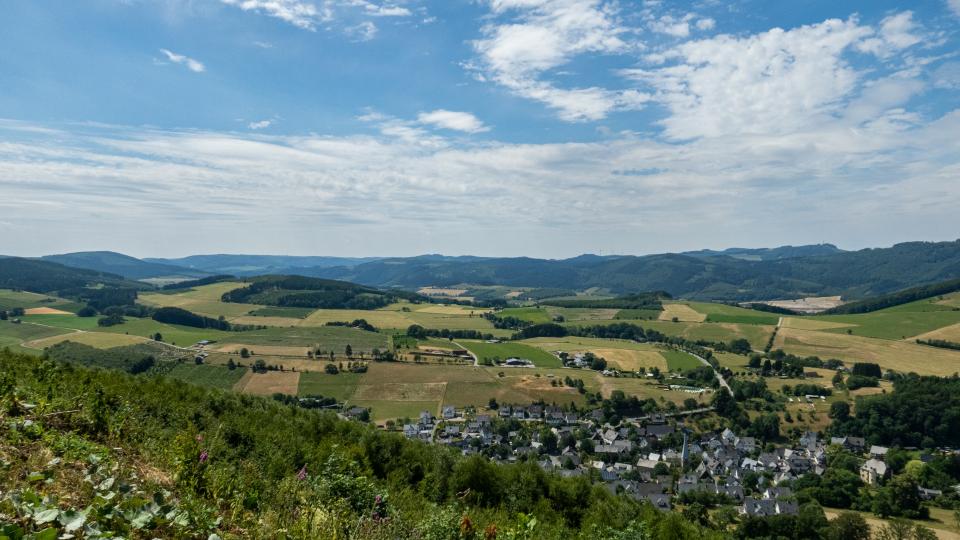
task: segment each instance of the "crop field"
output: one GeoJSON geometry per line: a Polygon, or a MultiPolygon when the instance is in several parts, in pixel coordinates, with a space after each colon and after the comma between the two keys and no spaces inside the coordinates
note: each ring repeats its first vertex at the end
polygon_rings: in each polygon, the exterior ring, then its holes
{"type": "Polygon", "coordinates": [[[223,344],[215,345],[213,350],[224,353],[239,353],[244,347],[249,350],[253,350],[260,355],[276,356],[307,357],[307,352],[311,350],[310,347],[258,345],[238,343],[223,344]]]}
{"type": "Polygon", "coordinates": [[[415,419],[423,411],[429,411],[435,415],[439,415],[440,411],[440,402],[436,401],[400,401],[378,400],[358,400],[349,402],[349,406],[357,406],[370,409],[371,413],[371,418],[373,421],[381,424],[389,420],[394,420],[404,418],[408,418],[415,419]]]}
{"type": "MultiPolygon", "coordinates": [[[[617,317],[621,312],[625,311],[648,312],[647,310],[625,310],[602,308],[566,308],[560,307],[548,306],[544,308],[551,318],[559,316],[564,318],[565,321],[582,321],[611,320],[617,317]]],[[[655,318],[660,312],[650,311],[648,313],[653,313],[655,318]]]]}
{"type": "Polygon", "coordinates": [[[299,382],[298,395],[302,396],[311,395],[317,395],[334,398],[341,401],[346,401],[352,397],[363,375],[359,374],[342,372],[336,375],[332,375],[321,372],[302,372],[299,382]]]}
{"type": "Polygon", "coordinates": [[[101,332],[73,332],[75,333],[64,334],[28,341],[23,343],[23,347],[37,349],[42,349],[64,341],[70,341],[103,349],[138,344],[147,341],[147,339],[139,336],[101,332]]]}
{"type": "Polygon", "coordinates": [[[437,305],[427,304],[429,305],[411,306],[412,312],[423,314],[432,314],[463,317],[478,316],[493,310],[490,309],[470,306],[448,305],[437,304],[437,305]]]}
{"type": "Polygon", "coordinates": [[[835,315],[816,317],[820,320],[857,325],[853,327],[826,329],[827,332],[844,333],[850,330],[854,335],[891,340],[900,340],[927,333],[954,324],[960,323],[960,311],[954,311],[949,307],[922,301],[922,303],[914,303],[866,314],[846,315],[835,315]],[[939,309],[930,309],[932,306],[939,309]]]}
{"type": "Polygon", "coordinates": [[[697,311],[706,315],[706,322],[748,324],[777,325],[780,316],[776,314],[741,307],[715,303],[697,302],[689,302],[688,305],[697,311]]]}
{"type": "Polygon", "coordinates": [[[624,309],[617,311],[613,318],[620,320],[658,320],[662,312],[661,311],[637,309],[624,309]]]}
{"type": "Polygon", "coordinates": [[[181,363],[174,367],[168,376],[197,385],[226,390],[232,389],[247,371],[246,368],[236,368],[232,370],[223,367],[203,364],[199,365],[191,363],[181,363]]]}
{"type": "Polygon", "coordinates": [[[145,337],[151,337],[157,332],[161,333],[164,342],[183,347],[190,346],[201,340],[220,341],[223,337],[232,335],[236,333],[210,329],[202,329],[178,325],[165,324],[151,319],[132,318],[127,317],[125,323],[109,327],[95,327],[91,329],[98,332],[123,333],[145,337]]]}
{"type": "Polygon", "coordinates": [[[930,340],[938,339],[947,341],[960,342],[960,323],[958,323],[916,336],[917,339],[930,340]]]}
{"type": "Polygon", "coordinates": [[[357,384],[352,400],[415,401],[442,401],[446,388],[446,383],[381,383],[379,384],[357,384]]]}
{"type": "Polygon", "coordinates": [[[720,366],[728,368],[735,372],[741,371],[747,368],[748,358],[745,356],[725,352],[723,353],[714,353],[714,357],[719,362],[720,366]]]}
{"type": "Polygon", "coordinates": [[[347,322],[362,318],[377,328],[406,329],[409,325],[414,324],[409,317],[410,313],[393,310],[382,309],[378,310],[356,310],[334,309],[315,310],[301,322],[302,326],[322,326],[329,322],[347,322]]]}
{"type": "Polygon", "coordinates": [[[20,347],[21,343],[34,340],[39,340],[71,332],[70,331],[59,328],[53,328],[25,323],[15,324],[9,321],[0,321],[0,349],[7,347],[20,351],[24,350],[20,347]]]}
{"type": "Polygon", "coordinates": [[[497,313],[501,317],[511,317],[526,321],[534,324],[547,323],[552,321],[552,316],[546,309],[533,307],[521,307],[517,308],[506,308],[497,313]]]}
{"type": "Polygon", "coordinates": [[[855,327],[855,324],[833,321],[815,317],[784,317],[782,325],[782,328],[788,328],[804,330],[823,330],[841,328],[855,327]]]}
{"type": "Polygon", "coordinates": [[[41,325],[67,329],[86,330],[94,330],[98,328],[98,317],[81,317],[71,314],[67,315],[61,314],[37,314],[35,315],[26,315],[20,319],[25,323],[31,323],[41,325]]]}
{"type": "Polygon", "coordinates": [[[275,393],[280,393],[290,395],[297,395],[299,384],[300,372],[292,372],[268,371],[265,373],[255,373],[249,370],[234,384],[234,390],[250,394],[270,396],[275,393]]]}
{"type": "Polygon", "coordinates": [[[519,343],[489,343],[477,341],[459,340],[458,342],[477,356],[481,363],[487,359],[492,360],[496,359],[505,360],[509,358],[517,358],[530,360],[538,367],[561,367],[562,364],[559,359],[551,354],[540,349],[519,343]]]}
{"type": "Polygon", "coordinates": [[[675,318],[681,322],[702,322],[706,320],[707,315],[696,310],[684,303],[663,303],[663,310],[659,316],[659,320],[664,321],[671,321],[675,318]]]}
{"type": "Polygon", "coordinates": [[[270,328],[240,332],[223,332],[219,339],[222,344],[241,344],[257,347],[267,346],[286,347],[317,347],[324,351],[333,351],[338,355],[343,355],[348,343],[354,351],[368,353],[375,348],[386,350],[389,337],[385,334],[344,327],[318,327],[270,328]]]}
{"type": "Polygon", "coordinates": [[[774,347],[783,349],[787,352],[802,356],[817,356],[823,359],[837,358],[847,362],[875,362],[885,369],[923,374],[947,376],[960,371],[960,351],[955,351],[918,345],[908,341],[897,341],[836,333],[782,328],[775,341],[774,347]]]}
{"type": "Polygon", "coordinates": [[[697,368],[703,365],[701,362],[689,354],[678,351],[670,350],[664,350],[659,353],[666,359],[667,367],[672,371],[684,371],[697,368]]]}

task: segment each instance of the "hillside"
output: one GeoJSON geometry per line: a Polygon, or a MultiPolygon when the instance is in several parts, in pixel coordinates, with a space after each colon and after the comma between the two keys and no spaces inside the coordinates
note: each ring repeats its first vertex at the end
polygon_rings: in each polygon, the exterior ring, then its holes
{"type": "Polygon", "coordinates": [[[756,261],[765,260],[776,260],[790,258],[835,254],[845,252],[832,244],[818,244],[816,245],[794,246],[782,246],[775,248],[730,248],[718,251],[707,249],[680,253],[686,255],[704,257],[726,256],[739,259],[756,261]]]}
{"type": "Polygon", "coordinates": [[[347,282],[298,276],[264,276],[256,279],[249,285],[223,293],[222,300],[226,302],[247,303],[272,306],[333,309],[376,309],[403,299],[418,301],[423,300],[419,295],[401,291],[384,291],[347,282]]]}
{"type": "Polygon", "coordinates": [[[0,259],[0,289],[16,289],[39,293],[53,293],[85,288],[97,284],[101,284],[125,287],[138,287],[138,285],[124,280],[120,275],[93,270],[69,267],[53,262],[38,260],[11,257],[0,259]]]}
{"type": "Polygon", "coordinates": [[[212,254],[210,255],[196,255],[180,258],[169,259],[157,258],[144,258],[145,262],[175,266],[209,273],[248,276],[272,274],[286,274],[311,275],[318,269],[334,267],[350,267],[380,259],[375,257],[355,258],[316,256],[249,255],[241,254],[212,254]]]}
{"type": "Polygon", "coordinates": [[[42,260],[53,262],[72,267],[92,270],[120,275],[126,278],[135,280],[160,277],[172,277],[197,278],[209,275],[209,273],[201,270],[191,269],[169,264],[164,264],[146,261],[122,254],[108,251],[92,251],[43,256],[42,260]]]}
{"type": "MultiPolygon", "coordinates": [[[[314,273],[322,277],[346,280],[373,286],[396,286],[409,288],[466,284],[587,289],[593,287],[608,289],[617,294],[662,290],[680,298],[729,301],[758,300],[838,295],[855,299],[960,277],[960,241],[948,242],[910,242],[891,247],[785,258],[786,249],[774,260],[750,261],[723,255],[710,256],[677,254],[638,256],[584,256],[563,260],[430,256],[385,259],[355,266],[320,269],[314,273]]],[[[804,249],[790,248],[795,253],[803,253],[804,249]]]]}

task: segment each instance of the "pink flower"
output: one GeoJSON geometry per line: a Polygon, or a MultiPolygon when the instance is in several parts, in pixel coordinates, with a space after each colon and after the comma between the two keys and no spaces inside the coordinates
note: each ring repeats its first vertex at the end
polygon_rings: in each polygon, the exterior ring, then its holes
{"type": "Polygon", "coordinates": [[[300,470],[297,475],[297,478],[301,481],[306,480],[307,476],[306,466],[304,465],[300,470]]]}
{"type": "Polygon", "coordinates": [[[201,463],[205,463],[208,459],[209,455],[207,451],[208,450],[203,450],[200,454],[199,458],[199,462],[201,463]]]}
{"type": "Polygon", "coordinates": [[[382,499],[381,495],[377,495],[375,498],[375,504],[379,505],[382,503],[382,499]]]}

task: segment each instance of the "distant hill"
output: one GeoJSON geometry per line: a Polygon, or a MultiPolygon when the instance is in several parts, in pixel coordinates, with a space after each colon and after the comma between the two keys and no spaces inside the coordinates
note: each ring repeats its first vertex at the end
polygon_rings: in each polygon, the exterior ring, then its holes
{"type": "Polygon", "coordinates": [[[249,276],[273,274],[282,274],[313,275],[319,269],[334,267],[350,267],[369,262],[381,260],[377,257],[357,258],[314,256],[294,256],[214,254],[212,255],[196,255],[175,259],[147,258],[143,261],[159,264],[172,265],[213,274],[227,274],[239,276],[249,276]]]}
{"type": "Polygon", "coordinates": [[[123,288],[137,288],[142,285],[124,280],[122,276],[93,270],[69,267],[49,261],[11,257],[9,258],[0,258],[0,288],[16,289],[45,294],[68,293],[96,285],[104,285],[123,288]]]}
{"type": "Polygon", "coordinates": [[[418,294],[402,291],[384,291],[347,282],[298,276],[265,276],[253,279],[250,285],[229,291],[221,296],[224,302],[251,303],[274,306],[334,309],[377,309],[401,299],[417,301],[424,300],[418,294]]]}
{"type": "Polygon", "coordinates": [[[167,264],[146,261],[122,254],[108,251],[94,251],[90,252],[80,252],[45,256],[40,259],[68,266],[111,273],[135,280],[160,277],[168,277],[177,276],[187,278],[197,278],[207,276],[209,272],[167,264]]]}
{"type": "Polygon", "coordinates": [[[721,251],[709,250],[703,250],[684,252],[680,254],[698,257],[707,257],[726,256],[738,259],[756,261],[763,261],[834,254],[845,252],[832,244],[818,244],[816,245],[794,246],[783,246],[775,248],[729,248],[721,251]]]}
{"type": "MultiPolygon", "coordinates": [[[[883,295],[872,297],[839,306],[823,312],[827,314],[846,314],[867,313],[955,292],[960,290],[960,279],[953,279],[948,281],[914,287],[883,295]]],[[[943,310],[951,309],[944,305],[943,310]]]]}
{"type": "Polygon", "coordinates": [[[771,258],[767,260],[745,260],[727,255],[666,254],[643,256],[585,256],[564,260],[517,258],[445,257],[431,256],[385,259],[349,267],[318,269],[314,275],[381,287],[401,287],[446,286],[464,283],[526,287],[550,287],[583,289],[598,287],[620,294],[662,290],[680,298],[726,301],[762,300],[840,295],[852,300],[960,277],[960,241],[948,242],[909,242],[886,248],[843,251],[829,245],[775,248],[757,256],[771,258]]]}

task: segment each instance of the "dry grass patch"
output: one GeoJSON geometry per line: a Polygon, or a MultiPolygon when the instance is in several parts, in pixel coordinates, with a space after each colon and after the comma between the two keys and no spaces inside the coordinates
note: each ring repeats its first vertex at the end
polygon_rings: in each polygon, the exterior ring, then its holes
{"type": "Polygon", "coordinates": [[[25,310],[25,315],[75,315],[69,312],[53,308],[47,307],[36,307],[34,308],[29,308],[25,310]]]}
{"type": "Polygon", "coordinates": [[[788,328],[783,328],[778,334],[773,348],[782,348],[787,352],[803,356],[815,355],[823,359],[836,358],[846,361],[875,362],[885,369],[942,376],[947,376],[960,371],[960,351],[955,351],[917,345],[911,342],[876,339],[859,336],[788,328]]]}
{"type": "Polygon", "coordinates": [[[259,316],[245,315],[229,319],[232,323],[236,324],[258,326],[283,327],[294,327],[304,325],[304,319],[287,317],[259,316]]]}
{"type": "Polygon", "coordinates": [[[409,401],[438,401],[442,399],[446,388],[446,383],[387,383],[383,384],[361,384],[357,386],[353,396],[353,400],[409,401]]]}
{"type": "Polygon", "coordinates": [[[299,384],[300,372],[292,372],[268,371],[265,373],[255,373],[249,370],[237,383],[234,388],[239,391],[245,393],[259,395],[271,395],[275,393],[281,393],[289,395],[297,395],[299,384]]]}
{"type": "Polygon", "coordinates": [[[960,342],[960,323],[958,323],[919,335],[914,338],[909,338],[911,341],[915,339],[928,340],[943,340],[956,342],[960,342]]]}
{"type": "Polygon", "coordinates": [[[791,317],[784,317],[781,328],[788,328],[806,330],[820,330],[836,328],[854,327],[858,325],[832,321],[824,320],[813,318],[791,317]]]}
{"type": "Polygon", "coordinates": [[[412,310],[417,313],[425,313],[456,316],[465,317],[469,317],[472,313],[475,318],[491,311],[490,309],[466,307],[453,305],[429,305],[419,309],[412,310]]]}
{"type": "Polygon", "coordinates": [[[145,337],[123,334],[119,334],[104,332],[76,332],[68,334],[30,341],[23,343],[24,347],[36,349],[43,349],[61,342],[70,341],[83,344],[102,349],[131,345],[151,341],[145,337]]]}
{"type": "Polygon", "coordinates": [[[671,321],[675,318],[681,322],[704,322],[708,316],[695,310],[687,304],[675,303],[667,303],[663,305],[663,310],[657,318],[662,321],[671,321]]]}
{"type": "Polygon", "coordinates": [[[283,356],[306,357],[310,347],[254,345],[229,343],[220,345],[215,349],[217,352],[230,353],[239,353],[244,347],[258,355],[275,356],[283,356]]]}

